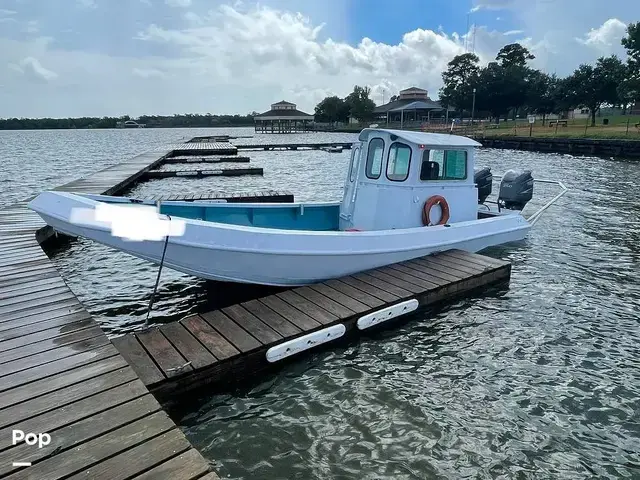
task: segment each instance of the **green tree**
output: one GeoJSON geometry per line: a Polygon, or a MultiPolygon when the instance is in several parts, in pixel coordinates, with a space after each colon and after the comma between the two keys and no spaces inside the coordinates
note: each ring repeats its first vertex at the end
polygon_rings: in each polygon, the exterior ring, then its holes
{"type": "Polygon", "coordinates": [[[568,95],[575,100],[577,106],[589,108],[591,115],[591,125],[595,126],[597,112],[603,104],[615,105],[621,103],[618,94],[618,85],[624,80],[625,66],[617,56],[613,55],[609,57],[602,57],[598,59],[595,66],[584,64],[580,65],[568,79],[568,95]]]}
{"type": "Polygon", "coordinates": [[[556,112],[559,81],[555,75],[552,76],[533,69],[530,73],[526,104],[529,110],[543,116],[542,123],[544,126],[546,123],[546,115],[556,112]]]}
{"type": "Polygon", "coordinates": [[[439,99],[441,104],[446,107],[454,107],[462,114],[462,110],[471,110],[473,99],[473,88],[477,86],[478,82],[478,77],[480,70],[478,66],[479,58],[474,54],[468,53],[455,56],[448,64],[447,70],[442,73],[444,86],[439,90],[439,99]]]}
{"type": "Polygon", "coordinates": [[[629,73],[629,76],[622,81],[617,88],[617,93],[625,113],[628,107],[640,99],[640,75],[629,73]]]}
{"type": "Polygon", "coordinates": [[[370,95],[371,91],[369,87],[361,87],[356,85],[351,93],[345,98],[344,102],[349,108],[349,115],[361,122],[368,120],[372,118],[375,107],[374,101],[370,99],[370,95]]]}
{"type": "Polygon", "coordinates": [[[631,69],[634,74],[640,74],[640,22],[627,24],[627,35],[621,39],[621,43],[626,49],[628,56],[629,56],[628,63],[631,69]]]}
{"type": "Polygon", "coordinates": [[[529,84],[534,71],[527,66],[527,61],[536,58],[527,48],[517,43],[513,44],[509,44],[500,49],[496,57],[499,67],[503,69],[504,80],[501,87],[505,89],[501,94],[504,98],[515,119],[519,109],[526,104],[530,88],[529,84]]]}
{"type": "Polygon", "coordinates": [[[530,53],[528,49],[517,43],[509,44],[501,48],[496,57],[496,59],[500,66],[507,68],[517,67],[522,68],[526,67],[527,61],[535,59],[534,55],[530,53]]]}
{"type": "Polygon", "coordinates": [[[319,122],[331,122],[331,123],[340,121],[344,122],[348,121],[349,109],[344,100],[336,96],[333,96],[324,98],[315,108],[315,120],[319,122]]]}

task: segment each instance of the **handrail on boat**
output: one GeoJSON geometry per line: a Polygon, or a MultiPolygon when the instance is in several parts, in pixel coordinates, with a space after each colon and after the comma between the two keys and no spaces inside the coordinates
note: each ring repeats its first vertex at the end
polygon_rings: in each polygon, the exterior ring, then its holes
{"type": "MultiPolygon", "coordinates": [[[[548,202],[535,212],[525,219],[533,226],[538,220],[545,211],[566,193],[568,189],[561,181],[555,180],[543,179],[539,179],[533,178],[534,182],[558,185],[562,189],[560,193],[559,193],[548,202]]],[[[493,181],[502,181],[503,175],[498,176],[493,176],[493,181]]]]}
{"type": "Polygon", "coordinates": [[[567,192],[568,188],[560,181],[555,180],[539,179],[534,178],[534,182],[537,182],[557,185],[563,190],[559,193],[543,206],[538,210],[527,218],[527,221],[533,226],[544,212],[546,210],[567,192]]]}

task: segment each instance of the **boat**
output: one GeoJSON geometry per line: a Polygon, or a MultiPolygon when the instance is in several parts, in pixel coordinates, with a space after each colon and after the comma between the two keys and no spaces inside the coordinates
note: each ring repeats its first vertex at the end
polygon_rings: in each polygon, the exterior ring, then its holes
{"type": "Polygon", "coordinates": [[[452,249],[476,252],[489,247],[523,240],[543,210],[561,196],[564,191],[532,216],[525,218],[522,211],[532,198],[534,181],[530,171],[508,171],[501,178],[497,202],[488,202],[494,179],[489,168],[475,168],[475,151],[481,144],[467,137],[366,127],[353,145],[341,202],[328,203],[238,203],[166,201],[155,203],[127,198],[53,191],[43,192],[27,205],[58,232],[75,237],[84,237],[132,255],[196,277],[213,280],[280,286],[302,286],[452,249]],[[135,223],[139,237],[117,231],[116,222],[133,208],[152,210],[156,220],[176,227],[174,231],[154,236],[147,235],[141,223],[135,223]],[[105,207],[120,211],[105,220],[105,207]]]}

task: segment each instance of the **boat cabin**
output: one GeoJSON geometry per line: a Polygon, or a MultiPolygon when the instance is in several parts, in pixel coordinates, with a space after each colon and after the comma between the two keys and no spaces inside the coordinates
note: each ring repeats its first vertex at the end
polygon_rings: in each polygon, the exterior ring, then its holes
{"type": "Polygon", "coordinates": [[[420,227],[425,226],[424,211],[429,211],[429,224],[434,225],[441,223],[443,211],[434,196],[442,196],[448,205],[449,215],[448,223],[470,221],[478,219],[478,193],[474,178],[474,150],[481,144],[469,138],[452,135],[370,128],[366,128],[360,133],[357,144],[353,147],[340,210],[340,230],[381,230],[420,227]],[[434,206],[425,208],[425,202],[436,200],[434,206]]]}

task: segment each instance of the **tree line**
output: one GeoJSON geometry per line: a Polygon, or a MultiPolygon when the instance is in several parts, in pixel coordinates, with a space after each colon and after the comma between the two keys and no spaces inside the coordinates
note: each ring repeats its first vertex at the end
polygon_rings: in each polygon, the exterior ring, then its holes
{"type": "Polygon", "coordinates": [[[192,128],[249,126],[254,124],[253,116],[257,114],[256,111],[246,115],[239,115],[185,114],[168,116],[150,115],[144,115],[137,118],[132,118],[127,115],[119,117],[89,117],[67,118],[14,118],[0,119],[0,130],[47,129],[103,129],[116,128],[118,124],[130,120],[134,120],[138,123],[143,124],[148,128],[174,128],[187,127],[192,128]]]}
{"type": "Polygon", "coordinates": [[[315,106],[314,118],[316,122],[325,123],[331,123],[340,122],[347,123],[350,117],[354,118],[360,122],[368,120],[372,118],[375,107],[375,102],[370,98],[371,90],[368,86],[363,87],[356,85],[351,93],[344,98],[334,96],[326,97],[315,106]]]}
{"type": "Polygon", "coordinates": [[[442,75],[444,84],[439,93],[442,106],[453,107],[460,116],[475,109],[476,116],[488,117],[497,121],[503,116],[506,120],[510,113],[515,119],[518,114],[541,114],[544,120],[547,114],[561,114],[575,108],[588,108],[591,116],[591,125],[595,126],[597,112],[604,105],[619,107],[626,113],[628,107],[640,99],[640,22],[629,24],[621,43],[625,48],[628,57],[625,62],[615,55],[598,58],[594,65],[582,64],[570,75],[563,78],[531,68],[527,62],[535,58],[528,49],[517,43],[506,45],[497,53],[496,60],[483,67],[479,66],[479,57],[472,53],[460,54],[451,60],[442,75]]]}

